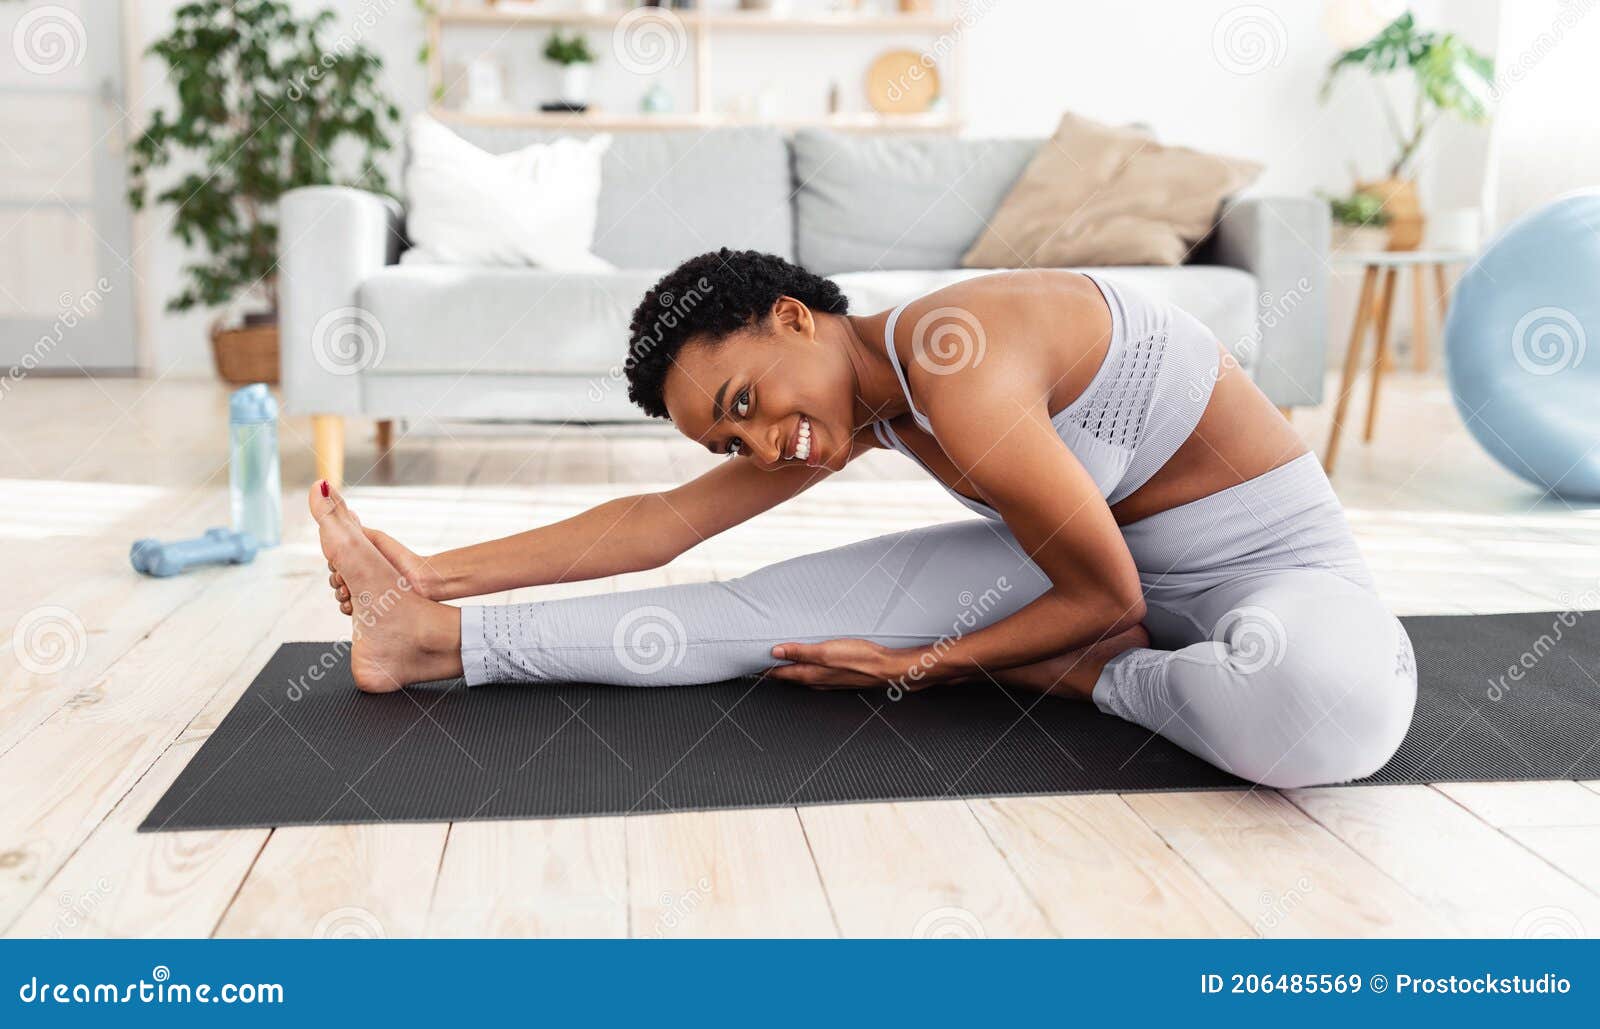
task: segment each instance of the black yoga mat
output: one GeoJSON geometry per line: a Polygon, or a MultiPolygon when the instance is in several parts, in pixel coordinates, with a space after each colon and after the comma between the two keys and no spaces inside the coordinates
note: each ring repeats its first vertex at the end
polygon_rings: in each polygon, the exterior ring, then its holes
{"type": "MultiPolygon", "coordinates": [[[[1137,726],[1098,713],[1090,705],[979,686],[935,688],[891,701],[883,692],[816,692],[786,683],[745,680],[696,687],[500,686],[467,689],[457,680],[380,696],[357,693],[349,679],[346,644],[292,643],[280,649],[146,818],[140,831],[355,822],[559,817],[695,809],[1024,794],[1226,788],[1242,783],[1137,726]]],[[[1568,612],[1407,618],[1422,685],[1414,725],[1400,751],[1369,783],[1600,778],[1600,617],[1568,612]]]]}

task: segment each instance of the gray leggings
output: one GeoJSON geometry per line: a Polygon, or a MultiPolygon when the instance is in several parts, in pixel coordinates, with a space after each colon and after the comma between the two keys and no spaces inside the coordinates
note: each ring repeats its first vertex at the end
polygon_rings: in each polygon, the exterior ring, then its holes
{"type": "MultiPolygon", "coordinates": [[[[1406,633],[1377,597],[1336,498],[1314,457],[1308,455],[1239,486],[1124,527],[1124,538],[1140,572],[1153,648],[1129,651],[1108,663],[1093,691],[1098,708],[1145,727],[1223,769],[1265,786],[1296,787],[1350,780],[1378,770],[1397,749],[1409,725],[1416,694],[1415,670],[1406,633]]],[[[773,664],[769,649],[778,642],[863,637],[895,648],[922,645],[968,633],[1003,618],[1042,594],[1051,584],[999,522],[979,519],[911,530],[781,562],[737,579],[514,605],[462,607],[462,658],[468,684],[566,682],[661,686],[712,682],[753,674],[773,664]]]]}

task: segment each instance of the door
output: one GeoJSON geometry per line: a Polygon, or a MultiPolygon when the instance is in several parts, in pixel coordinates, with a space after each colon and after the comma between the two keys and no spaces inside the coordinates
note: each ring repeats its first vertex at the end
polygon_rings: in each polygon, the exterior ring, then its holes
{"type": "Polygon", "coordinates": [[[114,0],[0,3],[0,391],[34,368],[101,371],[133,370],[136,363],[130,212],[126,203],[125,138],[134,128],[123,114],[122,4],[114,0]]]}

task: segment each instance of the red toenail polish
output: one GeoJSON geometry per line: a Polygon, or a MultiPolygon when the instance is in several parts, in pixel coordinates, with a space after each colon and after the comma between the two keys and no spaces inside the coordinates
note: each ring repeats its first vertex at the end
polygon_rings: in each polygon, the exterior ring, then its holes
{"type": "Polygon", "coordinates": [[[325,498],[329,497],[330,493],[330,488],[327,480],[321,480],[320,487],[321,495],[325,498]]]}

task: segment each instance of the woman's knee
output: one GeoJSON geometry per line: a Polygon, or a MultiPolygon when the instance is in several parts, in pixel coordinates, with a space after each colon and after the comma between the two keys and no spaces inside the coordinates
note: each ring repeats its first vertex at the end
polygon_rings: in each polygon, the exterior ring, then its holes
{"type": "Polygon", "coordinates": [[[1224,634],[1230,664],[1254,687],[1252,701],[1262,717],[1233,772],[1264,785],[1286,788],[1350,781],[1377,772],[1399,748],[1410,725],[1416,698],[1415,666],[1410,644],[1401,625],[1370,592],[1335,588],[1315,599],[1302,591],[1259,597],[1251,611],[1229,613],[1239,621],[1256,620],[1224,634]]]}

